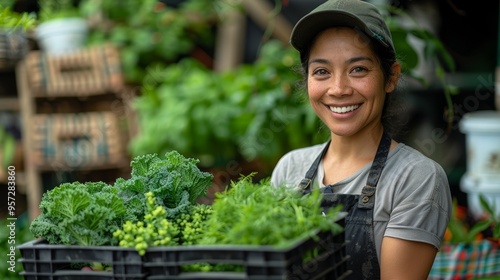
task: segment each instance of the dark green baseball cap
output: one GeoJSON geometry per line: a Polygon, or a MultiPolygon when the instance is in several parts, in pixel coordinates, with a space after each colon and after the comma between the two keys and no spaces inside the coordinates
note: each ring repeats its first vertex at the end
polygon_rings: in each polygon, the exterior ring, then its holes
{"type": "Polygon", "coordinates": [[[300,19],[293,28],[290,40],[291,45],[301,53],[306,50],[318,33],[329,27],[342,26],[351,27],[360,30],[393,53],[395,52],[391,34],[387,25],[383,17],[377,7],[370,3],[360,0],[328,0],[300,19]]]}

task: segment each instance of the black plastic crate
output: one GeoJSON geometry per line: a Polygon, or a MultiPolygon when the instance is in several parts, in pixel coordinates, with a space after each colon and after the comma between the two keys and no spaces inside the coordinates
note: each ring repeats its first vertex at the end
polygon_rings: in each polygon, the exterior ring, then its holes
{"type": "Polygon", "coordinates": [[[125,280],[142,279],[146,279],[143,266],[142,258],[134,248],[125,248],[114,246],[96,246],[52,245],[43,240],[34,240],[24,243],[18,247],[21,253],[21,258],[18,260],[23,264],[24,271],[20,273],[27,280],[81,280],[89,279],[100,280],[116,280],[121,279],[125,280]],[[97,262],[112,266],[112,271],[84,271],[73,268],[74,265],[88,263],[97,262]]]}
{"type": "MultiPolygon", "coordinates": [[[[316,236],[300,241],[287,248],[278,248],[271,246],[218,245],[210,246],[200,246],[155,247],[147,250],[144,259],[144,266],[148,275],[147,280],[168,279],[217,279],[280,280],[284,279],[291,280],[320,280],[343,279],[351,273],[347,269],[346,242],[344,232],[333,234],[329,232],[318,232],[316,236]],[[181,266],[201,263],[235,265],[241,268],[240,272],[225,271],[221,272],[184,272],[181,266]],[[317,253],[314,258],[304,261],[304,257],[312,252],[317,253]]],[[[337,222],[344,227],[344,217],[337,222]]]]}

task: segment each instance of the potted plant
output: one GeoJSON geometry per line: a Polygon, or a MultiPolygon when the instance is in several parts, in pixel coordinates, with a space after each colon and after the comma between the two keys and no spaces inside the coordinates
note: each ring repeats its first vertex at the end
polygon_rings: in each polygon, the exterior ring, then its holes
{"type": "Polygon", "coordinates": [[[31,32],[34,28],[36,24],[36,18],[35,14],[29,13],[19,13],[12,10],[12,3],[4,2],[0,6],[0,67],[13,67],[18,61],[22,59],[29,49],[29,46],[27,38],[27,32],[31,32]]]}
{"type": "Polygon", "coordinates": [[[87,20],[81,15],[77,3],[71,0],[40,0],[39,3],[40,8],[38,18],[40,23],[35,30],[35,35],[42,51],[52,54],[61,54],[77,50],[85,45],[88,32],[87,20]]]}

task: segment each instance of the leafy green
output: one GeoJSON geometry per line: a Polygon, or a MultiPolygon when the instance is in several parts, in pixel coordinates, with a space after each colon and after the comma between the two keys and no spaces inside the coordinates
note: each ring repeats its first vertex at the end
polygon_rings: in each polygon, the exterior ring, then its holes
{"type": "Polygon", "coordinates": [[[130,214],[133,215],[132,220],[135,221],[142,219],[146,210],[146,198],[144,194],[151,191],[155,197],[159,202],[167,211],[167,218],[173,219],[191,205],[196,203],[197,199],[205,195],[212,183],[213,175],[207,172],[202,172],[196,165],[200,160],[190,158],[186,158],[177,151],[170,151],[165,154],[164,158],[160,158],[157,154],[148,154],[135,157],[131,163],[132,170],[130,179],[117,178],[114,185],[118,190],[130,214]]]}
{"type": "Polygon", "coordinates": [[[145,194],[150,192],[154,196],[157,203],[166,213],[157,213],[161,219],[174,219],[182,213],[187,213],[200,196],[205,195],[213,177],[210,173],[200,171],[197,167],[198,160],[183,157],[176,150],[165,154],[164,158],[151,154],[135,157],[131,163],[132,170],[130,179],[118,178],[113,186],[102,182],[72,183],[64,183],[45,193],[40,204],[41,213],[31,224],[30,229],[34,236],[45,239],[51,244],[84,245],[113,245],[117,242],[113,237],[113,233],[125,223],[141,222],[147,213],[148,205],[145,194]]]}
{"type": "Polygon", "coordinates": [[[122,199],[118,194],[118,189],[102,182],[90,182],[86,183],[75,182],[71,183],[64,183],[45,193],[40,204],[41,214],[33,220],[30,226],[30,230],[34,236],[42,238],[46,240],[51,244],[84,245],[92,246],[107,245],[113,245],[112,234],[123,222],[127,217],[127,212],[122,199]]]}
{"type": "Polygon", "coordinates": [[[341,208],[335,207],[324,213],[321,204],[321,194],[318,190],[305,197],[294,190],[285,187],[276,188],[271,186],[269,178],[263,179],[258,183],[252,183],[252,175],[243,177],[239,181],[231,183],[231,187],[224,192],[216,193],[216,198],[212,205],[212,215],[208,218],[206,231],[200,243],[205,244],[273,245],[278,246],[286,246],[299,239],[313,236],[319,230],[337,233],[343,228],[335,222],[341,208]]]}

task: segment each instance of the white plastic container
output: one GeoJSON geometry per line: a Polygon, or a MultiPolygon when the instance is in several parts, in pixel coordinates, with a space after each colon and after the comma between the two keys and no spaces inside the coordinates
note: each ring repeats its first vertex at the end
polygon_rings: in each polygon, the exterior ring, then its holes
{"type": "Polygon", "coordinates": [[[468,202],[470,211],[476,216],[480,216],[483,212],[479,202],[479,194],[483,194],[487,199],[490,204],[495,204],[496,211],[500,213],[500,111],[476,111],[464,115],[460,123],[460,129],[462,133],[466,134],[466,172],[460,182],[462,191],[468,193],[468,202]]]}
{"type": "Polygon", "coordinates": [[[88,34],[88,27],[85,19],[81,18],[62,18],[41,23],[36,29],[35,32],[36,37],[40,45],[41,50],[53,55],[62,54],[78,50],[84,45],[88,34]]]}

